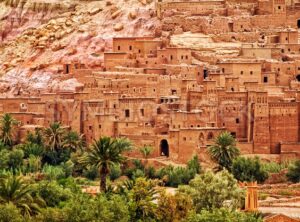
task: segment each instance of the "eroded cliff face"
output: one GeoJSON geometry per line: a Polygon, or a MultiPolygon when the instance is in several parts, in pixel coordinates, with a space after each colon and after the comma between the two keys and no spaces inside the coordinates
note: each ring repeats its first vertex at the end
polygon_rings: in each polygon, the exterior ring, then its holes
{"type": "Polygon", "coordinates": [[[123,0],[91,1],[59,0],[8,0],[0,1],[0,75],[2,76],[0,80],[0,92],[4,95],[16,94],[20,95],[31,94],[31,95],[40,91],[50,91],[59,90],[60,88],[73,90],[78,84],[75,79],[70,79],[61,73],[62,64],[73,61],[77,61],[84,64],[89,68],[101,68],[103,65],[103,52],[111,49],[111,41],[113,37],[132,36],[154,36],[160,34],[160,23],[155,14],[155,7],[153,1],[123,0]]]}

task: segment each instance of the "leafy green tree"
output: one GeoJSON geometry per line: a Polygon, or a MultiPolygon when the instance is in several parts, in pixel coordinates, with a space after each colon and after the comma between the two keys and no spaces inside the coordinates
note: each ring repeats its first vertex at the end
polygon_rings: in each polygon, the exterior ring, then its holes
{"type": "Polygon", "coordinates": [[[169,194],[165,193],[167,192],[161,192],[158,198],[158,221],[165,222],[177,222],[181,221],[185,218],[186,218],[189,212],[193,210],[193,204],[191,198],[187,195],[183,193],[175,193],[175,195],[169,194]]]}
{"type": "Polygon", "coordinates": [[[24,152],[22,150],[18,149],[13,149],[9,154],[8,166],[14,170],[19,169],[23,164],[24,152]]]}
{"type": "Polygon", "coordinates": [[[189,222],[263,222],[262,218],[254,214],[241,212],[237,211],[232,211],[228,209],[224,208],[219,208],[221,209],[214,209],[211,211],[206,210],[202,210],[199,214],[191,213],[187,219],[184,221],[189,222]]]}
{"type": "Polygon", "coordinates": [[[13,203],[18,209],[20,209],[23,214],[30,215],[34,214],[38,212],[40,208],[44,203],[42,199],[37,196],[32,196],[33,188],[30,184],[26,183],[22,178],[23,177],[18,177],[13,175],[9,175],[5,177],[0,179],[0,203],[3,204],[13,203]]]}
{"type": "Polygon", "coordinates": [[[11,114],[5,113],[0,120],[0,137],[3,143],[7,146],[12,146],[13,144],[14,131],[16,126],[18,125],[18,121],[13,118],[11,114]]]}
{"type": "Polygon", "coordinates": [[[291,181],[295,183],[299,183],[300,181],[300,160],[295,161],[293,164],[292,164],[289,166],[287,175],[286,175],[289,181],[291,181]]]}
{"type": "Polygon", "coordinates": [[[36,189],[39,196],[43,198],[46,203],[48,207],[57,207],[62,203],[66,202],[72,198],[74,196],[73,195],[70,189],[66,188],[66,189],[58,184],[57,181],[43,181],[38,184],[36,189]]]}
{"type": "Polygon", "coordinates": [[[71,151],[76,151],[78,149],[82,150],[85,145],[84,143],[83,136],[84,135],[79,135],[77,132],[73,131],[69,131],[65,136],[63,142],[63,148],[73,150],[71,151]]]}
{"type": "Polygon", "coordinates": [[[211,145],[208,149],[209,155],[210,153],[211,158],[219,164],[219,170],[225,168],[230,171],[231,169],[232,163],[235,158],[239,156],[240,152],[238,148],[236,146],[236,142],[232,135],[228,132],[223,132],[217,137],[216,138],[213,145],[211,145]]]}
{"type": "Polygon", "coordinates": [[[100,175],[100,190],[106,192],[106,179],[112,166],[115,164],[121,164],[125,159],[122,154],[126,151],[131,150],[131,143],[128,139],[120,138],[115,139],[108,137],[102,137],[98,140],[94,141],[91,147],[87,152],[81,159],[81,163],[87,166],[94,166],[98,168],[100,175]]]}
{"type": "Polygon", "coordinates": [[[157,208],[157,204],[155,204],[155,201],[157,201],[157,192],[155,189],[156,184],[157,186],[157,182],[152,180],[148,180],[144,178],[138,178],[135,182],[133,186],[128,193],[128,201],[129,209],[132,221],[139,221],[144,222],[151,221],[155,221],[158,215],[157,208]]]}
{"type": "Polygon", "coordinates": [[[237,157],[233,162],[232,168],[232,172],[235,178],[240,181],[243,182],[251,182],[256,181],[260,183],[264,182],[268,177],[268,173],[267,172],[263,167],[258,157],[254,158],[237,157]]]}
{"type": "Polygon", "coordinates": [[[235,179],[228,171],[224,170],[216,173],[209,171],[203,174],[197,175],[194,179],[190,181],[189,185],[179,186],[179,191],[188,195],[192,198],[196,211],[199,212],[203,209],[207,209],[220,208],[226,205],[233,209],[237,208],[241,203],[244,196],[243,190],[239,188],[237,181],[235,179]]]}
{"type": "Polygon", "coordinates": [[[81,194],[82,195],[77,195],[67,203],[64,208],[64,212],[66,219],[66,221],[79,222],[99,221],[112,222],[118,221],[123,222],[129,222],[129,215],[128,206],[121,196],[113,195],[108,200],[105,196],[101,195],[95,198],[91,198],[87,195],[81,194]]]}
{"type": "Polygon", "coordinates": [[[35,217],[33,221],[46,222],[67,222],[65,213],[64,213],[63,209],[57,208],[47,207],[49,208],[42,209],[40,213],[35,217]]]}

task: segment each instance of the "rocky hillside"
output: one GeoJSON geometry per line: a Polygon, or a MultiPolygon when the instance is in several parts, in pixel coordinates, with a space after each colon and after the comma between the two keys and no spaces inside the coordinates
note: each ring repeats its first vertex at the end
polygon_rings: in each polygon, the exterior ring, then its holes
{"type": "Polygon", "coordinates": [[[123,0],[89,1],[61,0],[0,0],[0,92],[4,95],[20,95],[33,94],[39,91],[52,91],[61,88],[68,89],[72,89],[78,84],[75,79],[67,79],[66,76],[61,75],[61,64],[72,61],[79,61],[85,64],[90,68],[101,68],[103,64],[103,51],[111,49],[111,39],[115,36],[147,36],[160,35],[160,23],[155,14],[155,10],[154,1],[144,0],[123,0]]]}

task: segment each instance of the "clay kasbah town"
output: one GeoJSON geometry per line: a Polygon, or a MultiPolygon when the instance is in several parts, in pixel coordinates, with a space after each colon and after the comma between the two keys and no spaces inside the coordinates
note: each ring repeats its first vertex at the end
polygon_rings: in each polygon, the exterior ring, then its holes
{"type": "Polygon", "coordinates": [[[300,222],[300,0],[0,0],[0,222],[19,221],[62,221],[197,222],[300,222]]]}

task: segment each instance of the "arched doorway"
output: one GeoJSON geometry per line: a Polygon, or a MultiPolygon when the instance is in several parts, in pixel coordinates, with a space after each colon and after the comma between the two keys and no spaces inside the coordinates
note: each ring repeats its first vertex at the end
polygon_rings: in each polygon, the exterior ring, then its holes
{"type": "Polygon", "coordinates": [[[164,140],[161,140],[160,145],[160,155],[163,156],[169,157],[169,145],[167,140],[166,139],[162,139],[164,140]]]}
{"type": "Polygon", "coordinates": [[[300,75],[299,73],[296,77],[296,79],[299,83],[300,81],[300,75]]]}
{"type": "Polygon", "coordinates": [[[297,26],[299,30],[300,28],[300,19],[297,20],[297,26]]]}

